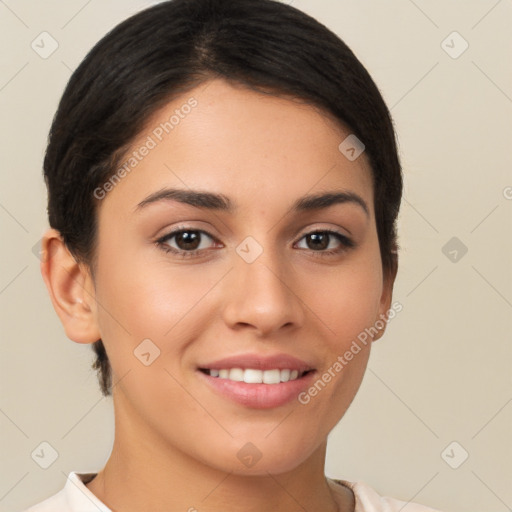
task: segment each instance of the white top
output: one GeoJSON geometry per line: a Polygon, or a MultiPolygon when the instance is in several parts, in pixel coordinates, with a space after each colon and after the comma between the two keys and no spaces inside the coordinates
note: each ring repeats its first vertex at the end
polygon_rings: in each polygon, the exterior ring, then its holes
{"type": "MultiPolygon", "coordinates": [[[[113,512],[105,505],[86,487],[85,483],[89,482],[97,473],[84,473],[70,472],[66,483],[63,489],[54,495],[24,511],[25,512],[113,512]]],[[[379,496],[372,488],[362,482],[349,482],[342,480],[329,479],[332,481],[350,488],[353,492],[355,497],[355,512],[440,512],[421,505],[401,501],[391,498],[379,496]]]]}

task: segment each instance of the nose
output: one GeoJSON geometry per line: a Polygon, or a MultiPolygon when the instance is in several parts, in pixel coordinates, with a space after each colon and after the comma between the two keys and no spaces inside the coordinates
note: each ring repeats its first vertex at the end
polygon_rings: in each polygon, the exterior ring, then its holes
{"type": "Polygon", "coordinates": [[[225,283],[225,300],[223,310],[224,321],[233,330],[252,329],[256,335],[263,337],[271,335],[283,330],[292,330],[302,324],[304,315],[303,304],[294,289],[293,271],[280,254],[264,251],[254,262],[248,263],[235,254],[234,268],[229,274],[229,278],[225,283]]]}

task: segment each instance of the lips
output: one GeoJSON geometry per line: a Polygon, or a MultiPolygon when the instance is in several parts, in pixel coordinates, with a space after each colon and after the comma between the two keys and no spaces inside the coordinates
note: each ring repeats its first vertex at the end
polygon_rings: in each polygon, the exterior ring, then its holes
{"type": "Polygon", "coordinates": [[[242,354],[228,357],[200,365],[198,369],[207,370],[217,370],[237,368],[244,370],[248,369],[267,370],[279,369],[280,370],[288,369],[292,371],[295,370],[300,373],[312,370],[314,370],[313,365],[303,360],[287,354],[278,354],[271,356],[265,356],[254,354],[242,354]]]}
{"type": "Polygon", "coordinates": [[[316,373],[315,368],[308,362],[286,354],[279,354],[272,356],[259,356],[255,354],[242,354],[221,359],[202,365],[197,369],[198,376],[212,390],[233,402],[255,409],[267,409],[281,406],[297,398],[298,394],[311,384],[316,373]]]}

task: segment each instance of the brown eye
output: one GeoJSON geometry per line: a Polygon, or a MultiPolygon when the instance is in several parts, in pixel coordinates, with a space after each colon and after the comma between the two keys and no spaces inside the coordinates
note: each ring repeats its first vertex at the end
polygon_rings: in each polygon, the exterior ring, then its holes
{"type": "Polygon", "coordinates": [[[328,231],[314,231],[303,236],[301,240],[305,240],[306,244],[306,247],[299,247],[318,252],[330,253],[339,252],[347,248],[353,247],[354,243],[347,237],[338,232],[326,230],[328,231]]]}
{"type": "Polygon", "coordinates": [[[166,252],[180,253],[184,255],[191,255],[212,247],[215,241],[213,237],[204,231],[192,229],[179,229],[168,234],[158,240],[157,244],[161,246],[166,252]]]}
{"type": "Polygon", "coordinates": [[[330,240],[330,235],[323,233],[313,233],[305,236],[308,248],[315,250],[323,250],[327,248],[329,244],[330,240]]]}
{"type": "Polygon", "coordinates": [[[183,231],[175,235],[176,243],[179,249],[186,250],[195,250],[199,247],[201,240],[201,236],[198,232],[190,231],[183,231]]]}

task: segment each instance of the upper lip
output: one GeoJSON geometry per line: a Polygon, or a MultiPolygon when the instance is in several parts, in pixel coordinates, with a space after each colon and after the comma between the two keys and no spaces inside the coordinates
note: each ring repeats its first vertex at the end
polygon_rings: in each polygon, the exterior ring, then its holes
{"type": "Polygon", "coordinates": [[[302,360],[287,354],[278,354],[271,356],[267,356],[249,353],[226,357],[203,365],[198,366],[201,369],[229,369],[233,368],[266,370],[275,369],[286,369],[302,371],[308,371],[314,369],[312,365],[302,360]]]}

